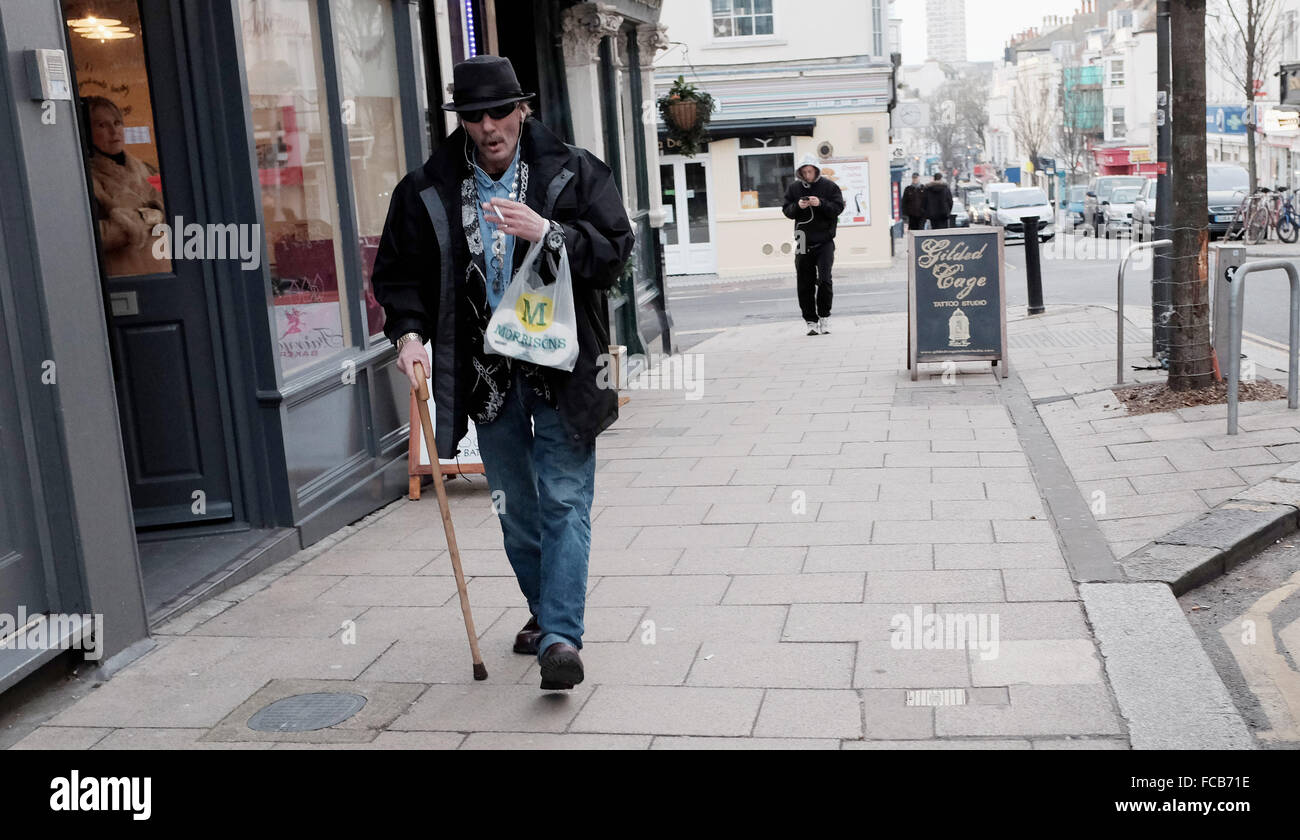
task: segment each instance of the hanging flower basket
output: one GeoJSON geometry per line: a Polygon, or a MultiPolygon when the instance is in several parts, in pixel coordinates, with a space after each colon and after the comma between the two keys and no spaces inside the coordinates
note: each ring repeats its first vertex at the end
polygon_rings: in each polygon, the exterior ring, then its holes
{"type": "Polygon", "coordinates": [[[671,151],[691,158],[707,143],[707,127],[715,106],[713,96],[685,82],[684,77],[679,76],[666,95],[656,100],[659,110],[668,128],[668,145],[671,151]]]}
{"type": "Polygon", "coordinates": [[[679,131],[688,132],[695,128],[700,121],[699,104],[692,100],[679,100],[671,103],[667,108],[667,120],[679,131]]]}

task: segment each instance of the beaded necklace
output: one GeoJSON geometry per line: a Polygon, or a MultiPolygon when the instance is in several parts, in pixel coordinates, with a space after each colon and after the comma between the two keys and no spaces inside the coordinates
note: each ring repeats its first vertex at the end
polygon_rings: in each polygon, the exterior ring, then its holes
{"type": "MultiPolygon", "coordinates": [[[[493,276],[492,286],[494,294],[498,297],[504,293],[505,283],[505,271],[504,258],[506,247],[506,234],[494,224],[493,231],[492,257],[490,263],[493,276]]],[[[521,157],[516,162],[514,176],[507,196],[510,201],[525,202],[528,179],[528,169],[521,157]]],[[[471,172],[474,168],[469,158],[467,138],[466,157],[467,163],[471,163],[471,172]]],[[[516,155],[519,155],[519,144],[521,137],[516,146],[516,155]]]]}

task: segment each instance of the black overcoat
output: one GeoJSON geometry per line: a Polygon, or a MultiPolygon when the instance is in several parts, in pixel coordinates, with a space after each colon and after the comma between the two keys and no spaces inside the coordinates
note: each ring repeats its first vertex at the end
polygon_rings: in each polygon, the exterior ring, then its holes
{"type": "MultiPolygon", "coordinates": [[[[469,139],[461,127],[419,168],[407,174],[395,187],[372,273],[373,292],[386,313],[385,334],[392,340],[409,331],[417,331],[433,344],[431,390],[435,402],[438,457],[450,459],[467,431],[473,355],[464,289],[471,258],[487,276],[482,255],[472,256],[463,228],[462,183],[471,172],[467,155],[469,139]]],[[[589,152],[566,144],[534,118],[523,122],[520,158],[530,166],[525,204],[563,227],[574,288],[579,354],[573,372],[543,369],[569,437],[587,444],[618,418],[617,392],[608,386],[609,372],[598,378],[609,351],[607,291],[618,281],[633,247],[635,236],[611,169],[589,152]]],[[[520,240],[513,251],[516,269],[530,243],[520,240]]]]}

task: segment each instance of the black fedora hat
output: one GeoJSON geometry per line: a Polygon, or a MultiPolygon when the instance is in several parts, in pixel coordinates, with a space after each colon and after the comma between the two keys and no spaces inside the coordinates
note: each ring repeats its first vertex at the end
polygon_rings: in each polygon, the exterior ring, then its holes
{"type": "Polygon", "coordinates": [[[507,58],[490,55],[479,55],[456,64],[453,69],[452,102],[441,105],[444,110],[453,111],[480,110],[532,98],[535,94],[523,92],[511,63],[507,58]]]}

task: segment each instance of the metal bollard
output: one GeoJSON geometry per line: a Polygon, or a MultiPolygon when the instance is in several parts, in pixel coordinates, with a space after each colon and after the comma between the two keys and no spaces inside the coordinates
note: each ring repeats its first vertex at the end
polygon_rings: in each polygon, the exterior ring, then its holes
{"type": "Polygon", "coordinates": [[[1227,434],[1235,436],[1238,432],[1238,392],[1240,381],[1240,358],[1241,354],[1244,283],[1245,278],[1249,273],[1269,270],[1283,270],[1287,273],[1290,285],[1290,306],[1288,372],[1288,409],[1300,408],[1300,367],[1297,363],[1297,351],[1300,345],[1300,276],[1294,262],[1281,259],[1246,261],[1233,273],[1229,295],[1230,347],[1230,358],[1227,362],[1228,373],[1227,416],[1227,434]]]}
{"type": "Polygon", "coordinates": [[[1021,218],[1024,235],[1027,281],[1028,315],[1040,314],[1045,311],[1043,299],[1038,229],[1039,216],[1027,216],[1021,218]]]}
{"type": "Polygon", "coordinates": [[[1117,281],[1117,356],[1116,379],[1117,387],[1124,384],[1124,340],[1123,336],[1124,310],[1124,273],[1130,259],[1134,254],[1144,250],[1152,250],[1158,247],[1172,245],[1172,240],[1162,239],[1135,244],[1130,247],[1122,259],[1118,270],[1117,281]]]}

